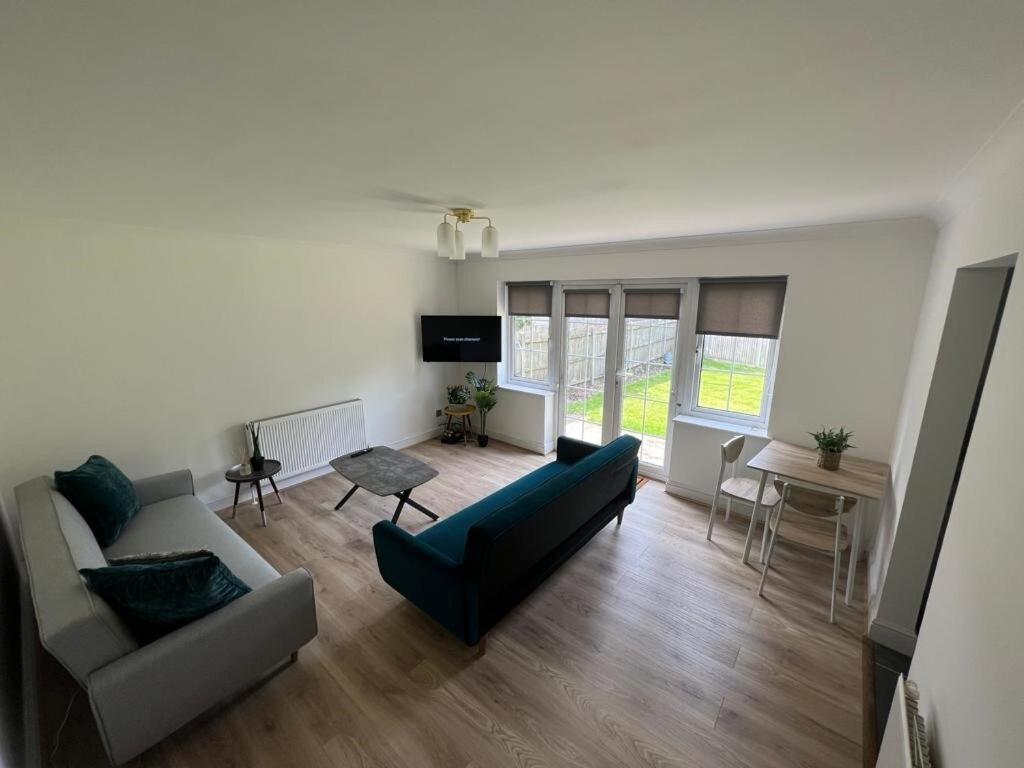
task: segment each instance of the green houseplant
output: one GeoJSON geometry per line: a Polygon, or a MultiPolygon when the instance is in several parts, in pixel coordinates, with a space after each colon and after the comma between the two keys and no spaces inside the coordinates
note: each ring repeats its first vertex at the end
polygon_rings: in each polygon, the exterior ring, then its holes
{"type": "Polygon", "coordinates": [[[253,470],[258,472],[262,470],[264,465],[264,458],[261,451],[260,444],[260,424],[257,422],[250,422],[246,424],[246,429],[252,442],[252,455],[250,459],[250,464],[253,470]]]}
{"type": "Polygon", "coordinates": [[[453,405],[459,405],[467,403],[472,395],[470,391],[465,385],[460,384],[456,385],[447,385],[447,394],[448,404],[453,405]]]}
{"type": "Polygon", "coordinates": [[[844,426],[837,430],[823,427],[818,431],[809,433],[816,441],[819,453],[817,462],[817,466],[827,470],[839,470],[842,453],[854,446],[849,442],[854,433],[846,431],[844,426]]]}
{"type": "Polygon", "coordinates": [[[473,398],[479,412],[480,420],[480,427],[477,437],[478,445],[485,448],[490,439],[486,434],[486,420],[488,412],[494,408],[497,403],[496,395],[498,387],[495,381],[477,376],[472,370],[466,374],[466,379],[473,391],[473,398]]]}

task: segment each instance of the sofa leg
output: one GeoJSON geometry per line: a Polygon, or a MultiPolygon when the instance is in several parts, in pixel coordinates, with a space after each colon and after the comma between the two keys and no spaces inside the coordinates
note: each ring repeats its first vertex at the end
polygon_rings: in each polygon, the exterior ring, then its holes
{"type": "Polygon", "coordinates": [[[296,651],[292,652],[290,656],[290,663],[295,664],[298,660],[299,654],[297,649],[296,651]]]}
{"type": "Polygon", "coordinates": [[[617,525],[621,525],[623,521],[624,511],[624,510],[619,512],[617,516],[617,521],[618,519],[617,525]]]}
{"type": "Polygon", "coordinates": [[[476,646],[476,651],[474,655],[478,658],[484,656],[486,652],[487,646],[487,635],[481,637],[476,646]]]}

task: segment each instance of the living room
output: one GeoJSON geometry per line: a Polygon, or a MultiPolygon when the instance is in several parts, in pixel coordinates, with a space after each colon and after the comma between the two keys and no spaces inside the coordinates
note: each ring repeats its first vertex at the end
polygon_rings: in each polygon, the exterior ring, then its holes
{"type": "Polygon", "coordinates": [[[1013,268],[1021,248],[1024,192],[1024,10],[997,0],[985,3],[725,6],[511,7],[455,4],[315,8],[25,5],[5,9],[0,300],[0,435],[2,670],[0,765],[875,765],[895,765],[905,678],[915,682],[935,764],[1014,765],[1023,743],[1015,728],[1023,619],[999,596],[1021,573],[1013,549],[1022,525],[1001,490],[1013,472],[1023,305],[1013,268]],[[150,635],[100,578],[159,578],[200,563],[238,593],[150,635]],[[488,351],[431,352],[429,319],[448,319],[457,336],[483,320],[488,351]],[[108,531],[89,516],[91,494],[114,483],[130,511],[108,531]],[[275,429],[279,417],[318,413],[301,434],[275,429]],[[116,625],[120,651],[87,633],[116,625]],[[792,449],[807,466],[788,469],[780,453],[792,449]],[[468,401],[466,426],[444,412],[468,401]]]}

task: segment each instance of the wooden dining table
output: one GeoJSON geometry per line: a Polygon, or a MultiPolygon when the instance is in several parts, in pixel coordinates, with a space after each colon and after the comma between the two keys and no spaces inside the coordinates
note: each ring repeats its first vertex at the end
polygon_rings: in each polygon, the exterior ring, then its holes
{"type": "MultiPolygon", "coordinates": [[[[883,497],[888,481],[890,469],[887,463],[844,455],[839,470],[826,470],[817,466],[817,450],[773,439],[747,463],[748,468],[761,472],[758,490],[749,525],[744,548],[743,562],[748,564],[753,535],[761,508],[764,492],[769,475],[792,480],[826,489],[839,495],[856,497],[860,502],[854,508],[854,520],[844,604],[849,605],[852,599],[863,524],[863,504],[865,500],[878,501],[883,497]]],[[[764,562],[770,509],[766,508],[760,560],[764,562]]]]}

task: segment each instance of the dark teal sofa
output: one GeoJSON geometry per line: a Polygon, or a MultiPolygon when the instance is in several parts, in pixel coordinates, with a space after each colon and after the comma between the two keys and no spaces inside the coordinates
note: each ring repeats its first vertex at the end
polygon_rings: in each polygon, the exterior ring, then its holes
{"type": "Polygon", "coordinates": [[[415,536],[388,521],[377,522],[372,531],[379,571],[386,582],[468,645],[475,645],[498,621],[613,518],[622,519],[622,510],[634,500],[637,479],[639,440],[623,435],[602,448],[561,436],[557,442],[557,459],[415,536]]]}

